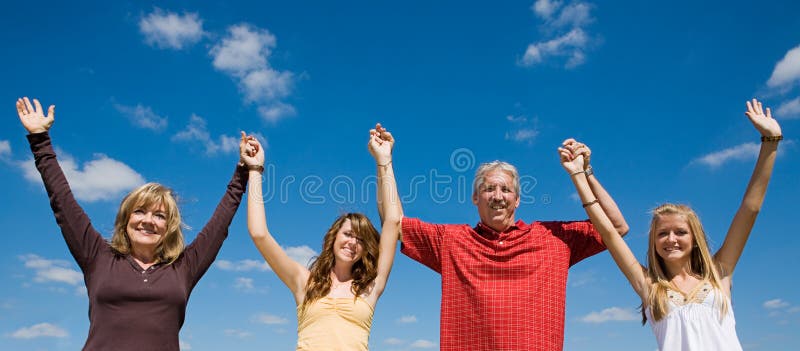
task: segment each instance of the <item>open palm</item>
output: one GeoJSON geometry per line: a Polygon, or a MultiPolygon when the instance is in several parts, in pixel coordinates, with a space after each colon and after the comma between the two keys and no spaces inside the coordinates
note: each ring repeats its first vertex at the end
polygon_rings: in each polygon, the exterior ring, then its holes
{"type": "Polygon", "coordinates": [[[49,105],[47,116],[44,115],[42,107],[40,103],[37,99],[33,99],[33,106],[27,96],[17,100],[16,105],[18,114],[21,122],[28,132],[32,134],[46,132],[52,125],[54,121],[54,105],[49,105]]]}

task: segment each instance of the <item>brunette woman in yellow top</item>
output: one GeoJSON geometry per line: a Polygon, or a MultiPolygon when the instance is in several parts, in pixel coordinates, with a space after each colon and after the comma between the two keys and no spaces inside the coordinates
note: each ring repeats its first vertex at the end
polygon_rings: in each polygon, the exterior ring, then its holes
{"type": "MultiPolygon", "coordinates": [[[[394,142],[392,135],[378,124],[371,132],[368,147],[377,165],[379,210],[383,223],[380,236],[364,214],[350,213],[340,216],[325,234],[321,252],[309,269],[291,259],[273,237],[267,226],[262,191],[262,170],[250,170],[248,202],[248,227],[252,240],[272,269],[291,291],[297,304],[298,324],[298,337],[297,350],[368,350],[368,341],[374,308],[386,285],[396,250],[402,216],[392,165],[392,149],[394,142]]],[[[253,151],[247,156],[263,163],[264,150],[255,140],[253,151]]]]}

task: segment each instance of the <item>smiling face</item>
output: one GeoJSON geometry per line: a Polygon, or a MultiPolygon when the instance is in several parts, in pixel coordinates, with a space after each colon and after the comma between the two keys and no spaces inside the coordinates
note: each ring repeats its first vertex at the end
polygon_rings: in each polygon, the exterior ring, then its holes
{"type": "Polygon", "coordinates": [[[514,222],[514,213],[520,202],[519,194],[515,190],[514,180],[511,174],[500,169],[495,169],[486,173],[483,179],[483,183],[478,186],[473,195],[473,203],[477,206],[481,222],[493,229],[499,232],[506,231],[514,222]]]}
{"type": "Polygon", "coordinates": [[[337,233],[334,241],[333,248],[334,257],[337,262],[353,264],[361,258],[364,248],[363,239],[358,238],[357,234],[353,231],[350,219],[345,219],[337,233]]]}
{"type": "Polygon", "coordinates": [[[135,208],[129,215],[126,231],[133,251],[142,251],[152,253],[164,237],[167,231],[168,221],[166,210],[163,204],[159,204],[148,208],[135,208]]]}
{"type": "Polygon", "coordinates": [[[655,224],[654,241],[656,253],[666,262],[681,263],[690,260],[693,248],[695,243],[694,236],[685,215],[681,214],[664,214],[657,216],[655,224]]]}

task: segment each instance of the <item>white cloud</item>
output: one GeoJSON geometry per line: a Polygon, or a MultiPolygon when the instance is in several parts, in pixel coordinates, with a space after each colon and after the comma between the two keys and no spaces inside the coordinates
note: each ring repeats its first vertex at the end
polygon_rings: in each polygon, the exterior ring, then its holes
{"type": "Polygon", "coordinates": [[[225,135],[220,135],[217,141],[213,140],[207,129],[207,123],[202,117],[192,114],[190,120],[185,129],[177,133],[171,138],[173,141],[200,142],[204,148],[206,155],[211,156],[221,153],[238,153],[239,147],[239,138],[225,135]]]}
{"type": "Polygon", "coordinates": [[[788,51],[782,60],[777,63],[767,83],[768,87],[778,87],[791,84],[796,81],[800,80],[800,45],[788,51]]]}
{"type": "Polygon", "coordinates": [[[426,340],[422,339],[419,339],[415,341],[409,345],[413,348],[433,348],[437,347],[437,344],[431,341],[426,340]]]}
{"type": "Polygon", "coordinates": [[[593,5],[586,2],[577,1],[561,8],[562,1],[537,0],[531,8],[544,22],[541,31],[546,34],[555,33],[555,38],[544,40],[529,44],[522,58],[518,61],[519,65],[527,67],[539,64],[551,57],[563,57],[567,59],[564,67],[572,68],[582,64],[586,61],[585,51],[589,46],[591,39],[583,28],[594,21],[591,12],[593,5]]]}
{"type": "Polygon", "coordinates": [[[571,4],[562,9],[558,17],[553,21],[552,25],[559,27],[568,27],[566,26],[579,27],[590,24],[594,19],[590,16],[591,5],[587,3],[578,2],[571,4]]]}
{"type": "Polygon", "coordinates": [[[244,291],[252,291],[255,289],[254,286],[254,279],[250,278],[241,277],[237,277],[234,284],[234,288],[244,291]]]}
{"type": "Polygon", "coordinates": [[[391,337],[384,340],[384,343],[390,345],[401,345],[405,343],[405,341],[401,339],[392,337],[391,337]]]}
{"type": "Polygon", "coordinates": [[[48,323],[41,323],[28,327],[21,328],[11,333],[11,337],[19,339],[30,339],[44,337],[64,338],[69,336],[67,331],[55,325],[48,323]]]}
{"type": "Polygon", "coordinates": [[[254,322],[270,325],[279,325],[288,323],[288,319],[281,317],[265,313],[256,315],[252,318],[254,322]]]}
{"type": "MultiPolygon", "coordinates": [[[[61,150],[56,150],[59,155],[59,163],[70,185],[71,190],[77,199],[89,202],[111,200],[117,199],[121,195],[145,182],[144,178],[138,173],[122,162],[110,158],[103,154],[95,154],[93,160],[83,164],[83,169],[79,168],[73,157],[61,150]]],[[[41,183],[41,177],[32,159],[26,161],[18,161],[17,165],[23,172],[24,178],[33,183],[41,183]]]]}
{"type": "Polygon", "coordinates": [[[186,341],[181,339],[180,341],[179,339],[179,346],[180,350],[187,350],[187,351],[192,349],[191,345],[187,342],[186,341]]]}
{"type": "Polygon", "coordinates": [[[699,163],[713,168],[717,168],[726,162],[733,160],[747,160],[756,158],[760,149],[760,145],[756,143],[747,143],[743,144],[705,155],[694,160],[693,163],[699,163]]]}
{"type": "Polygon", "coordinates": [[[790,306],[791,305],[787,302],[780,299],[773,299],[764,302],[762,307],[769,309],[780,309],[785,308],[790,306]]]}
{"type": "Polygon", "coordinates": [[[593,312],[579,319],[582,321],[588,323],[602,323],[610,321],[631,321],[638,320],[641,318],[634,310],[615,307],[611,307],[598,312],[593,312]]]}
{"type": "Polygon", "coordinates": [[[779,119],[795,119],[800,118],[800,97],[787,101],[781,104],[776,110],[774,116],[779,119]]]}
{"type": "Polygon", "coordinates": [[[128,106],[115,103],[113,105],[116,110],[121,113],[132,122],[135,126],[156,131],[161,131],[165,129],[168,123],[167,118],[166,117],[162,117],[153,112],[151,108],[140,104],[133,106],[128,106]]]}
{"type": "Polygon", "coordinates": [[[270,270],[269,266],[265,261],[261,260],[256,260],[247,259],[236,262],[225,260],[217,260],[215,264],[218,268],[223,270],[230,271],[249,271],[253,270],[266,271],[270,270]]]}
{"type": "Polygon", "coordinates": [[[417,320],[416,316],[412,315],[403,315],[405,316],[401,316],[396,322],[398,323],[405,324],[415,323],[418,321],[417,320]]]}
{"type": "Polygon", "coordinates": [[[193,44],[201,40],[204,34],[202,27],[202,22],[197,13],[183,13],[182,15],[172,12],[166,12],[156,7],[153,12],[143,17],[139,22],[139,27],[140,31],[144,36],[147,44],[156,46],[160,48],[164,48],[180,50],[193,44]]]}
{"type": "Polygon", "coordinates": [[[232,26],[228,29],[228,36],[212,48],[210,52],[213,58],[213,66],[218,69],[227,73],[238,76],[245,76],[249,71],[258,70],[268,66],[268,58],[271,54],[271,50],[276,46],[276,38],[269,31],[252,27],[245,24],[241,24],[232,26]]]}
{"type": "Polygon", "coordinates": [[[304,246],[292,247],[285,247],[284,249],[289,257],[302,265],[307,267],[310,263],[313,257],[317,256],[317,252],[310,248],[309,246],[303,245],[304,246]]]}
{"type": "Polygon", "coordinates": [[[788,309],[788,313],[796,313],[800,312],[800,306],[796,306],[788,309]]]}
{"type": "Polygon", "coordinates": [[[11,154],[11,149],[10,142],[7,140],[0,140],[0,159],[2,159],[10,156],[11,154]]]}
{"type": "Polygon", "coordinates": [[[511,132],[507,132],[505,136],[505,140],[512,140],[518,142],[532,142],[539,133],[537,130],[531,129],[518,129],[511,132]]]}
{"type": "MultiPolygon", "coordinates": [[[[241,272],[254,270],[261,271],[270,271],[271,269],[265,261],[261,260],[246,259],[238,261],[233,261],[218,259],[214,264],[221,270],[241,272]]],[[[305,245],[301,246],[293,247],[283,247],[284,250],[289,257],[295,261],[307,267],[313,257],[317,256],[317,252],[305,245]]]]}
{"type": "Polygon", "coordinates": [[[533,119],[535,120],[528,124],[528,119],[524,116],[517,116],[509,115],[505,117],[512,125],[511,129],[505,133],[505,140],[510,140],[518,142],[531,144],[539,134],[539,132],[535,126],[539,119],[533,119]]]}
{"type": "Polygon", "coordinates": [[[582,50],[587,46],[589,40],[585,32],[580,28],[573,28],[569,32],[551,40],[529,44],[529,45],[521,61],[522,66],[531,66],[543,62],[547,57],[554,56],[567,56],[569,59],[566,66],[571,68],[584,63],[585,57],[582,50]]]}
{"type": "Polygon", "coordinates": [[[24,263],[24,267],[34,270],[35,274],[34,281],[39,283],[56,282],[65,283],[71,285],[79,285],[83,280],[82,273],[73,269],[69,268],[70,263],[62,260],[49,260],[33,254],[29,254],[19,257],[24,263]]]}
{"type": "Polygon", "coordinates": [[[252,333],[250,332],[245,331],[236,329],[225,329],[223,333],[227,336],[229,336],[239,338],[246,338],[252,336],[252,333]]]}
{"type": "Polygon", "coordinates": [[[256,104],[260,115],[267,121],[274,122],[281,118],[295,114],[295,108],[281,101],[289,95],[293,87],[295,78],[293,73],[289,71],[278,71],[271,67],[268,60],[277,43],[276,37],[268,31],[245,24],[231,26],[228,30],[228,35],[210,49],[210,54],[213,58],[213,66],[217,69],[226,73],[236,79],[244,95],[245,102],[256,104]]]}
{"type": "Polygon", "coordinates": [[[531,8],[535,13],[538,17],[545,19],[549,19],[556,10],[560,7],[562,3],[561,1],[541,0],[537,0],[532,6],[531,8]]]}

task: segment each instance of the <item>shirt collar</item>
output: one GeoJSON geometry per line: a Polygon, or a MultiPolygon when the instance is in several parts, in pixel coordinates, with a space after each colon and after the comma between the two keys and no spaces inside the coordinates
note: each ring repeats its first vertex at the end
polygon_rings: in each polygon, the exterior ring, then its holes
{"type": "Polygon", "coordinates": [[[503,232],[498,232],[490,227],[486,225],[482,222],[480,222],[475,226],[474,230],[483,236],[492,239],[497,238],[501,236],[506,235],[516,230],[525,229],[528,227],[523,221],[518,219],[518,220],[503,232]]]}

